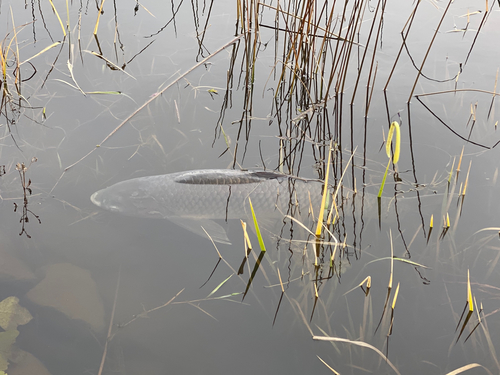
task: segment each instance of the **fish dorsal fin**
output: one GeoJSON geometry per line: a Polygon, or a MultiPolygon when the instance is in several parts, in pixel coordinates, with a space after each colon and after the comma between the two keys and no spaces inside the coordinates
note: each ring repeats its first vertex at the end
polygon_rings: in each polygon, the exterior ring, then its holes
{"type": "Polygon", "coordinates": [[[278,173],[265,171],[247,171],[225,170],[208,170],[204,171],[192,171],[181,174],[173,180],[177,183],[203,185],[234,185],[243,184],[258,183],[273,179],[284,177],[284,175],[278,173]]]}

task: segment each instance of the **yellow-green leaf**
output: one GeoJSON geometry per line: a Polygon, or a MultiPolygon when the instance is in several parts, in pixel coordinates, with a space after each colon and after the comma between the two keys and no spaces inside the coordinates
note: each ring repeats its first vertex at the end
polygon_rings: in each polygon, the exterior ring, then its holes
{"type": "Polygon", "coordinates": [[[468,274],[467,291],[467,299],[469,307],[469,311],[472,312],[473,310],[473,302],[471,290],[470,281],[470,274],[468,269],[468,274]]]}
{"type": "Polygon", "coordinates": [[[19,300],[16,296],[12,296],[7,298],[0,302],[0,325],[5,331],[12,330],[16,330],[18,325],[22,325],[26,324],[33,318],[27,309],[19,305],[19,300]]]}
{"type": "Polygon", "coordinates": [[[321,204],[316,231],[316,235],[317,237],[321,236],[323,221],[325,207],[326,203],[326,199],[328,192],[328,185],[329,171],[331,158],[332,148],[332,142],[330,142],[330,145],[328,151],[328,159],[326,167],[325,178],[324,186],[321,204]]]}
{"type": "Polygon", "coordinates": [[[394,310],[397,299],[398,296],[400,283],[398,283],[395,294],[393,298],[392,309],[394,310]]]}
{"type": "Polygon", "coordinates": [[[14,344],[19,333],[17,330],[8,330],[10,331],[0,332],[0,371],[5,371],[8,367],[8,359],[10,355],[12,346],[14,344]]]}
{"type": "Polygon", "coordinates": [[[386,153],[388,158],[392,157],[391,156],[391,146],[392,140],[394,133],[395,129],[393,125],[394,125],[394,121],[393,123],[391,123],[389,132],[387,137],[386,146],[386,153]]]}
{"type": "Polygon", "coordinates": [[[250,198],[249,197],[249,202],[251,210],[255,228],[256,234],[258,238],[259,246],[260,244],[261,251],[265,252],[266,250],[265,246],[260,230],[255,213],[253,207],[252,203],[250,198]]]}
{"type": "Polygon", "coordinates": [[[393,162],[394,164],[398,163],[400,155],[400,145],[401,141],[400,128],[399,124],[396,121],[392,123],[391,126],[394,125],[396,133],[395,148],[394,156],[393,158],[393,162]]]}
{"type": "Polygon", "coordinates": [[[395,133],[396,138],[395,141],[395,149],[394,153],[393,162],[395,164],[399,161],[400,151],[400,143],[401,139],[400,132],[400,127],[398,122],[395,121],[391,123],[390,128],[387,139],[386,146],[386,153],[389,159],[390,157],[391,159],[391,149],[392,139],[395,133]]]}

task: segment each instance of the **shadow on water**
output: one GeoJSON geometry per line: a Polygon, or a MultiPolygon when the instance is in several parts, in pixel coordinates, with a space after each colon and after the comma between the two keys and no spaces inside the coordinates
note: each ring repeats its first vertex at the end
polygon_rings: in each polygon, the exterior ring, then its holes
{"type": "Polygon", "coordinates": [[[319,2],[315,1],[275,3],[239,0],[233,4],[181,0],[158,4],[106,2],[33,2],[25,8],[8,1],[0,4],[5,36],[0,45],[2,98],[0,112],[3,125],[0,178],[6,246],[1,252],[0,276],[9,283],[2,296],[0,371],[19,374],[36,373],[186,372],[225,373],[311,372],[460,373],[477,368],[486,373],[497,373],[498,319],[498,205],[496,197],[498,145],[497,52],[487,41],[498,37],[498,2],[474,3],[475,12],[453,2],[401,4],[384,1],[319,2]],[[137,218],[164,217],[184,228],[178,230],[162,221],[137,218]],[[92,201],[102,208],[133,217],[95,210],[88,198],[93,192],[92,201]],[[188,177],[175,172],[194,169],[188,177]],[[67,360],[56,354],[68,351],[67,360]],[[260,253],[251,244],[258,240],[260,253]]]}

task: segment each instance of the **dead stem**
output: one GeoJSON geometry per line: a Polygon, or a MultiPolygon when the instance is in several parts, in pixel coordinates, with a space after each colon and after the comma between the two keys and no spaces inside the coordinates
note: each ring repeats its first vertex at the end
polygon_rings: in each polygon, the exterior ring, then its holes
{"type": "Polygon", "coordinates": [[[102,375],[102,372],[104,368],[104,364],[106,359],[107,354],[108,344],[111,341],[112,337],[112,331],[116,307],[119,288],[121,276],[121,264],[118,271],[117,284],[115,290],[115,294],[113,304],[110,321],[108,328],[108,331],[106,339],[99,369],[98,374],[98,375],[102,375]]]}
{"type": "Polygon", "coordinates": [[[448,4],[444,11],[440,21],[437,27],[436,26],[435,32],[432,38],[425,55],[422,61],[422,63],[419,69],[411,91],[409,96],[406,102],[410,102],[412,97],[418,81],[428,56],[434,41],[439,31],[441,25],[453,0],[449,0],[448,4]]]}

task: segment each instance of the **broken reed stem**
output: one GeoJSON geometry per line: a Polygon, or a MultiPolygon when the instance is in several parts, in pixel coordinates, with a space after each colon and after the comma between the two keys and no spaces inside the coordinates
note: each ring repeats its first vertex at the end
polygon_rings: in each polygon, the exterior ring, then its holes
{"type": "Polygon", "coordinates": [[[419,79],[421,74],[427,58],[430,52],[430,50],[433,44],[437,34],[450,6],[453,1],[454,0],[449,0],[448,4],[444,12],[432,38],[425,55],[416,77],[413,87],[409,96],[407,102],[410,102],[419,79]]]}
{"type": "MultiPolygon", "coordinates": [[[[473,41],[464,63],[464,67],[467,64],[468,60],[473,49],[480,32],[485,22],[485,21],[489,15],[489,13],[488,0],[486,0],[486,8],[482,19],[478,29],[476,33],[473,41]]],[[[500,6],[500,1],[499,4],[500,6]]]]}
{"type": "Polygon", "coordinates": [[[100,18],[105,0],[102,0],[98,13],[98,14],[95,26],[93,33],[94,37],[96,35],[98,30],[100,18]]]}
{"type": "Polygon", "coordinates": [[[450,93],[463,92],[476,92],[488,94],[495,96],[500,96],[500,93],[479,89],[467,88],[464,88],[460,89],[446,90],[428,93],[424,93],[416,95],[416,97],[421,97],[434,95],[450,93]]]}
{"type": "Polygon", "coordinates": [[[399,50],[388,78],[384,88],[383,91],[386,91],[395,69],[406,42],[406,39],[408,35],[414,20],[416,12],[418,7],[422,0],[418,0],[418,1],[409,17],[404,26],[401,32],[401,33],[403,40],[402,42],[399,50]],[[405,28],[407,32],[403,35],[405,28]],[[409,24],[408,28],[406,28],[408,24],[409,24]]]}
{"type": "MultiPolygon", "coordinates": [[[[353,94],[351,100],[350,105],[353,105],[357,91],[357,88],[360,80],[365,59],[368,52],[368,48],[365,48],[361,61],[353,91],[353,94]]],[[[368,47],[372,36],[373,30],[375,26],[380,6],[381,0],[379,0],[375,12],[369,33],[367,39],[366,46],[368,47]]],[[[381,27],[382,23],[382,16],[377,31],[377,36],[374,43],[373,55],[372,62],[370,68],[370,72],[368,76],[368,81],[367,88],[369,85],[370,79],[373,67],[373,60],[375,56],[377,48],[376,48],[381,27]]]]}
{"type": "Polygon", "coordinates": [[[55,13],[58,20],[60,24],[64,37],[66,37],[66,31],[62,21],[57,11],[57,10],[54,5],[52,0],[49,0],[49,1],[54,12],[55,13]]]}

